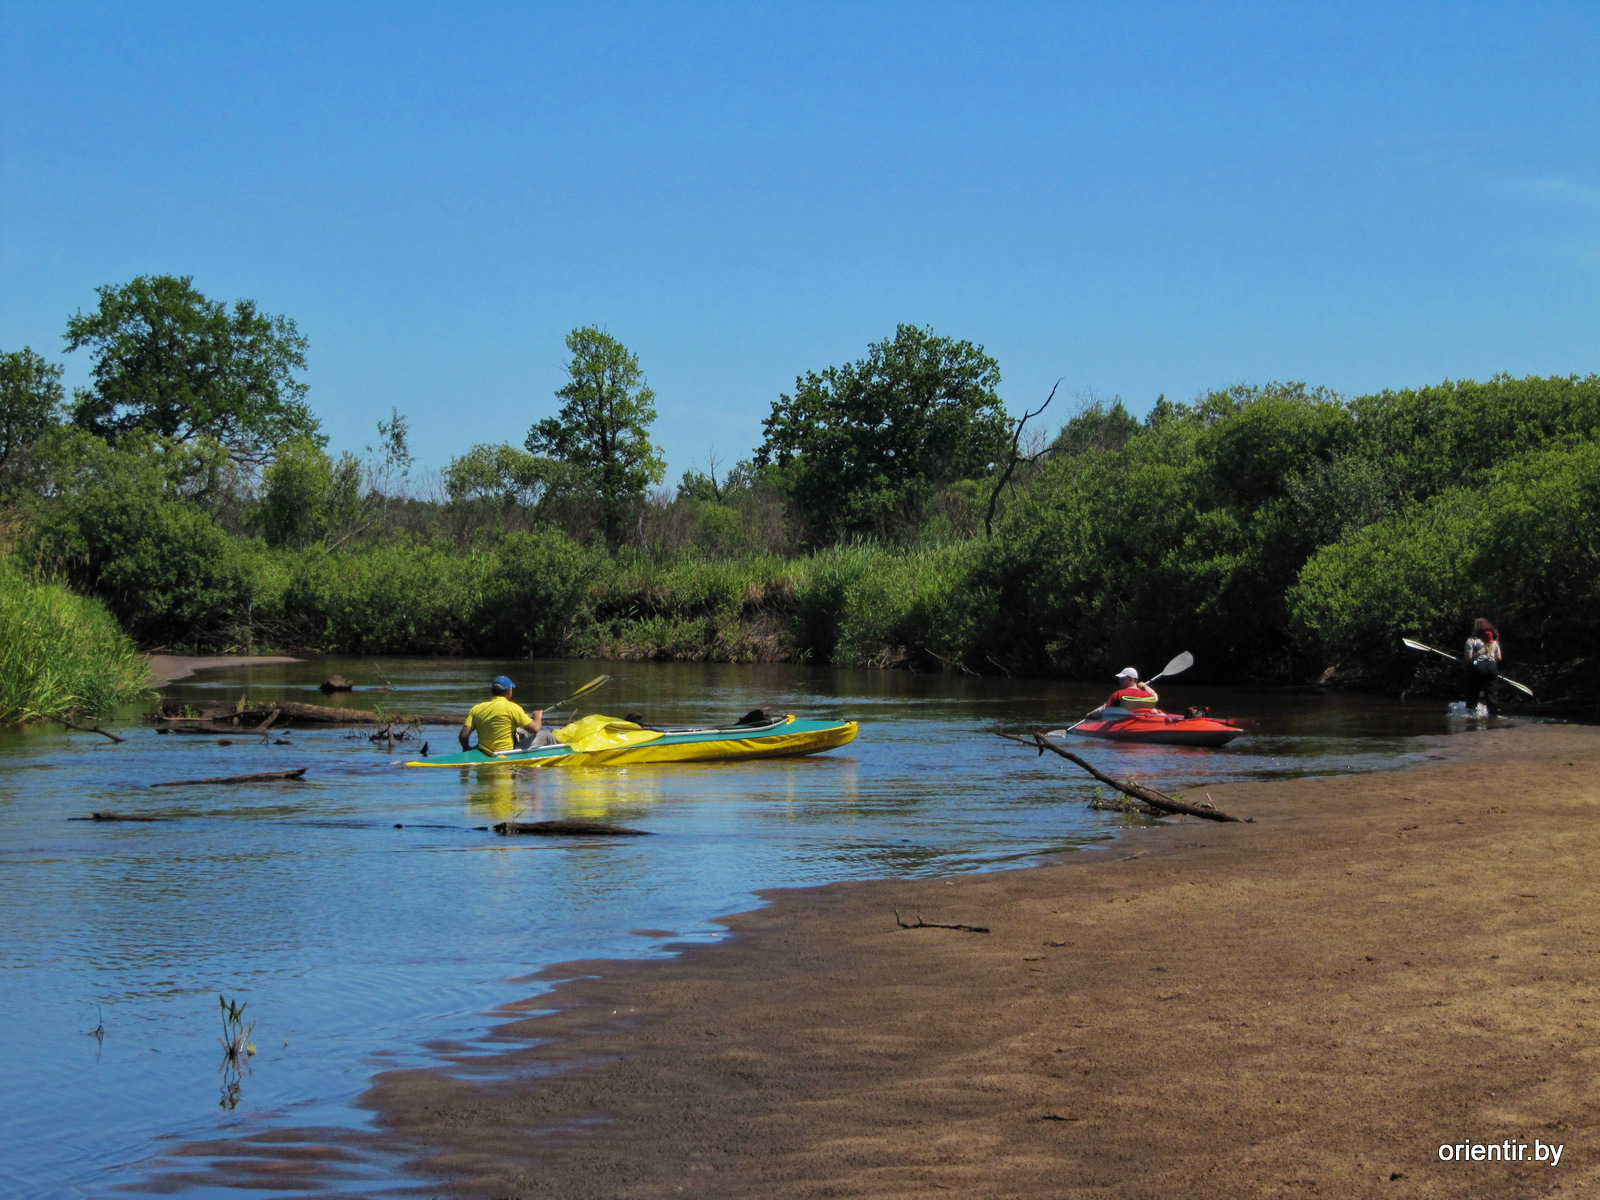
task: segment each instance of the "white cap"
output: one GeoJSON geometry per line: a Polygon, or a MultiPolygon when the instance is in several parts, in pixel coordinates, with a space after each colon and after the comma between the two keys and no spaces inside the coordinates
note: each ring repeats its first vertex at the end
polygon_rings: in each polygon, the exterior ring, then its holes
{"type": "Polygon", "coordinates": [[[1139,678],[1139,673],[1135,667],[1128,667],[1118,672],[1116,678],[1130,677],[1136,680],[1139,678]]]}

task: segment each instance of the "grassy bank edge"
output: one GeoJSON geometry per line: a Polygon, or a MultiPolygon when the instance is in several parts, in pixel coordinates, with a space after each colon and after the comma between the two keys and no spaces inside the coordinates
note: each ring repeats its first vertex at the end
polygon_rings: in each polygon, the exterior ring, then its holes
{"type": "Polygon", "coordinates": [[[59,585],[29,580],[10,560],[0,559],[0,726],[72,713],[97,714],[147,695],[148,664],[102,602],[80,596],[59,585]]]}

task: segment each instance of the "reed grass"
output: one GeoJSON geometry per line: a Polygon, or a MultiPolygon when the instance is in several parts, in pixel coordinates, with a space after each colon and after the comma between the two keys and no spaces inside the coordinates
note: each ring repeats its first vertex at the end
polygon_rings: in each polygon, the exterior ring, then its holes
{"type": "Polygon", "coordinates": [[[73,713],[98,714],[144,695],[149,665],[101,602],[76,595],[59,585],[31,581],[8,559],[0,559],[0,725],[73,713]]]}

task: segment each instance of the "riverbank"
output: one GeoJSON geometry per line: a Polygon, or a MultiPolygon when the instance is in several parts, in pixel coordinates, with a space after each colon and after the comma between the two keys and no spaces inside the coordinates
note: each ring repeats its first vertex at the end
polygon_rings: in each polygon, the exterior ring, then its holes
{"type": "Polygon", "coordinates": [[[0,726],[76,713],[90,717],[138,698],[145,692],[143,658],[100,600],[78,595],[57,584],[42,583],[18,570],[10,560],[0,555],[0,726]]]}
{"type": "Polygon", "coordinates": [[[1114,849],[1022,871],[934,880],[870,882],[772,894],[770,907],[725,921],[738,937],[661,962],[567,964],[543,974],[565,982],[502,1032],[545,1041],[457,1079],[432,1071],[380,1075],[368,1096],[391,1145],[460,1196],[921,1196],[942,1189],[969,1196],[1421,1196],[1582,1194],[1597,1182],[1593,1027],[1600,1014],[1600,924],[1592,914],[1600,731],[1585,727],[1521,726],[1442,741],[1440,762],[1408,771],[1212,788],[1214,800],[1255,824],[1185,824],[1129,833],[1114,849]],[[1565,1145],[1561,1163],[1439,1162],[1439,1145],[1513,1140],[1565,1145]],[[987,926],[991,933],[896,928],[892,909],[931,920],[987,926]]]}

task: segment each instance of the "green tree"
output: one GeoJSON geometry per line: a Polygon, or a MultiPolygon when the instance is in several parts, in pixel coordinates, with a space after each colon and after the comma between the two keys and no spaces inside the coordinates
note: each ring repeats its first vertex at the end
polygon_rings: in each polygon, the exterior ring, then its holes
{"type": "Polygon", "coordinates": [[[555,394],[565,402],[556,417],[539,421],[530,431],[525,444],[531,454],[552,456],[571,464],[585,484],[601,497],[607,543],[614,550],[620,542],[623,518],[628,505],[642,496],[646,488],[664,477],[664,464],[649,437],[649,428],[656,417],[653,392],[647,385],[636,356],[612,336],[590,326],[573,330],[565,340],[571,356],[567,365],[568,382],[555,394]]]}
{"type": "Polygon", "coordinates": [[[450,461],[443,474],[447,495],[455,502],[495,502],[506,507],[538,508],[555,493],[572,486],[572,469],[567,463],[535,455],[506,444],[480,444],[470,448],[466,454],[450,461]]]}
{"type": "MultiPolygon", "coordinates": [[[[1119,450],[1141,429],[1138,420],[1131,415],[1120,398],[1115,398],[1109,405],[1098,399],[1089,400],[1061,429],[1050,447],[1053,452],[1068,455],[1119,450]]],[[[1165,404],[1165,395],[1158,397],[1158,404],[1165,404]]]]}
{"type": "Polygon", "coordinates": [[[270,545],[301,547],[346,538],[365,523],[360,491],[360,464],[348,451],[335,461],[309,438],[295,438],[283,445],[272,464],[263,471],[264,488],[258,516],[262,533],[270,545]]]}
{"type": "Polygon", "coordinates": [[[758,467],[772,465],[784,474],[817,540],[831,540],[853,532],[887,533],[908,520],[931,491],[954,480],[985,474],[1006,450],[1011,424],[995,391],[1001,379],[997,361],[972,343],[937,336],[928,330],[900,324],[893,339],[869,345],[867,356],[857,362],[797,377],[795,394],[781,396],[763,423],[765,438],[754,457],[758,467]]]}
{"type": "Polygon", "coordinates": [[[101,286],[97,311],[70,317],[65,337],[70,351],[88,348],[93,356],[93,386],[75,393],[72,418],[82,427],[109,439],[137,429],[184,441],[205,435],[225,444],[237,459],[260,464],[291,437],[317,437],[318,423],[303,400],[307,387],[294,373],[305,368],[306,341],[289,318],[260,313],[252,300],[236,301],[231,309],[194,290],[190,277],[141,276],[120,287],[101,286]]]}
{"type": "Polygon", "coordinates": [[[17,351],[0,353],[0,474],[14,464],[17,458],[57,421],[63,400],[63,390],[60,383],[62,367],[47,362],[29,347],[17,351]]]}

